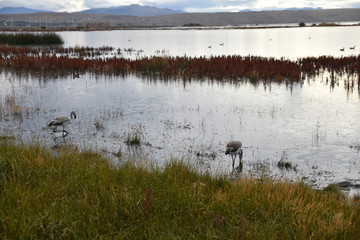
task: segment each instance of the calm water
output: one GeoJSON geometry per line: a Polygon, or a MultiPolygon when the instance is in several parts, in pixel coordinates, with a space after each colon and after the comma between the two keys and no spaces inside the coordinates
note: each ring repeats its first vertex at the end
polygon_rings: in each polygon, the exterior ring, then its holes
{"type": "MultiPolygon", "coordinates": [[[[290,87],[283,84],[259,85],[255,86],[248,83],[237,84],[196,81],[184,84],[181,80],[168,82],[143,79],[135,76],[113,77],[82,75],[78,78],[42,79],[35,77],[18,77],[4,72],[0,74],[1,118],[0,135],[14,134],[26,141],[38,140],[51,147],[68,144],[83,148],[91,148],[111,154],[119,151],[132,157],[144,156],[161,165],[171,157],[181,157],[197,164],[203,170],[219,173],[231,173],[231,157],[224,155],[224,148],[227,141],[234,139],[244,141],[244,174],[263,174],[275,177],[301,178],[317,187],[324,187],[331,183],[346,181],[354,185],[360,183],[360,123],[360,100],[358,90],[347,91],[341,82],[333,90],[327,85],[323,76],[290,87]],[[79,116],[68,129],[70,133],[64,140],[45,126],[57,115],[68,114],[74,109],[79,116]],[[141,147],[129,147],[124,143],[128,136],[139,135],[142,141],[141,147]],[[21,114],[10,114],[8,108],[12,98],[21,109],[21,114]],[[281,169],[276,165],[282,159],[291,164],[292,168],[287,170],[281,169]]],[[[67,46],[112,46],[123,48],[141,49],[144,56],[155,54],[156,50],[166,49],[166,54],[195,56],[217,54],[233,54],[296,58],[305,56],[324,55],[359,54],[360,45],[359,27],[339,27],[335,28],[308,28],[240,30],[188,31],[178,30],[152,31],[72,32],[61,32],[67,46]],[[338,51],[342,47],[346,48],[344,52],[338,51]],[[348,50],[355,45],[356,50],[348,50]]],[[[354,188],[351,193],[359,191],[354,188]]]]}
{"type": "Polygon", "coordinates": [[[283,57],[295,60],[301,57],[328,55],[336,56],[360,54],[360,26],[348,27],[318,27],[296,28],[261,29],[243,30],[151,30],[145,31],[141,30],[90,32],[59,32],[65,40],[65,46],[90,46],[94,47],[109,46],[113,46],[117,48],[132,48],[136,50],[144,50],[141,54],[143,56],[157,55],[159,51],[172,56],[188,56],[235,55],[256,55],[266,57],[274,57],[279,58],[283,57]],[[348,48],[358,45],[353,51],[348,48]],[[342,47],[346,51],[339,51],[342,47]]]}

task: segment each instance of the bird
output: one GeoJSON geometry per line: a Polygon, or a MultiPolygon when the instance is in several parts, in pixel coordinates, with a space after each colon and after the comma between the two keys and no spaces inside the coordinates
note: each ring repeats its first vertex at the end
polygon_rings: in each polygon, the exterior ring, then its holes
{"type": "Polygon", "coordinates": [[[344,51],[345,49],[346,48],[341,48],[340,51],[344,51]]]}
{"type": "Polygon", "coordinates": [[[355,50],[355,46],[349,48],[352,50],[355,50]]]}
{"type": "Polygon", "coordinates": [[[49,123],[48,127],[55,126],[54,131],[55,133],[58,126],[62,126],[63,127],[62,134],[63,137],[67,136],[68,132],[65,130],[65,126],[71,123],[73,118],[76,119],[76,113],[75,111],[71,111],[70,116],[59,116],[54,119],[49,123]],[[65,135],[63,134],[66,133],[65,135]]]}
{"type": "Polygon", "coordinates": [[[79,78],[80,74],[79,76],[79,73],[75,73],[75,71],[73,71],[73,79],[78,78],[79,78]]]}
{"type": "Polygon", "coordinates": [[[230,154],[232,158],[232,165],[234,169],[234,166],[237,154],[239,157],[239,165],[240,171],[242,168],[242,162],[241,162],[243,154],[242,147],[242,142],[240,141],[231,141],[227,143],[226,148],[225,155],[226,155],[230,154]]]}

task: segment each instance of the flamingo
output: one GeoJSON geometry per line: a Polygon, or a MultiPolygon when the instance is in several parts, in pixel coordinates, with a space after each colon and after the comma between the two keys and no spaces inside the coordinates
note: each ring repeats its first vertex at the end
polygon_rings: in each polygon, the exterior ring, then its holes
{"type": "Polygon", "coordinates": [[[67,136],[68,132],[65,130],[65,126],[69,124],[71,124],[73,118],[76,119],[76,113],[75,111],[71,111],[70,116],[59,116],[55,118],[55,119],[50,122],[48,126],[55,126],[54,131],[55,133],[58,126],[62,126],[63,127],[62,134],[63,137],[67,136]],[[66,135],[63,134],[66,133],[66,135]]]}
{"type": "Polygon", "coordinates": [[[239,166],[241,171],[242,166],[242,162],[241,162],[243,154],[242,147],[242,142],[240,141],[231,141],[227,143],[225,154],[226,155],[230,154],[232,158],[232,165],[234,169],[235,160],[237,155],[239,155],[239,166]]]}

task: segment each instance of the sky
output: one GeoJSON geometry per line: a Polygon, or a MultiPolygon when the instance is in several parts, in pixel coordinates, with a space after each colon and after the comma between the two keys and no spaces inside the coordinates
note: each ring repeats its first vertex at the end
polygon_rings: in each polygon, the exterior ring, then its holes
{"type": "Polygon", "coordinates": [[[48,10],[62,12],[66,11],[67,12],[82,11],[91,8],[97,8],[121,6],[136,4],[151,6],[162,8],[170,8],[176,10],[182,10],[188,12],[234,12],[249,9],[256,11],[269,10],[279,10],[289,8],[316,8],[320,7],[323,9],[346,8],[360,8],[360,0],[59,0],[0,0],[0,7],[23,7],[40,10],[48,10]]]}

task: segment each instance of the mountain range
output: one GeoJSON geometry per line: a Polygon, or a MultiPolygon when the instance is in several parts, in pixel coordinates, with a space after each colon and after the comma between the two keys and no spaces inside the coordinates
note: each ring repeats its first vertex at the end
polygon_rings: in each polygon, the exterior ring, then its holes
{"type": "Polygon", "coordinates": [[[50,12],[52,11],[48,11],[33,9],[31,9],[23,7],[2,7],[4,8],[0,8],[0,14],[4,15],[9,14],[28,14],[40,12],[50,12]]]}
{"type": "MultiPolygon", "coordinates": [[[[180,13],[186,13],[183,11],[178,10],[174,10],[167,8],[158,8],[150,6],[143,6],[136,4],[130,4],[132,5],[104,8],[94,8],[82,11],[74,12],[75,13],[81,13],[102,14],[115,15],[138,16],[142,17],[151,16],[156,16],[173,14],[180,13]]],[[[32,9],[21,7],[4,7],[0,9],[0,14],[28,14],[42,12],[54,12],[52,11],[40,10],[36,9],[32,9]]]]}
{"type": "Polygon", "coordinates": [[[239,26],[269,24],[298,24],[303,22],[307,24],[350,22],[355,22],[360,23],[360,8],[342,9],[298,9],[271,11],[253,11],[248,9],[236,12],[189,13],[167,9],[161,9],[153,7],[136,5],[131,5],[114,8],[94,9],[75,13],[61,12],[45,12],[40,10],[19,8],[0,8],[0,27],[36,27],[53,28],[76,27],[82,28],[87,27],[121,27],[125,28],[152,27],[187,26],[239,26]],[[27,13],[19,14],[25,9],[27,13]],[[97,12],[97,14],[88,12],[97,12]]]}
{"type": "MultiPolygon", "coordinates": [[[[130,4],[132,5],[103,8],[94,8],[76,12],[73,13],[82,13],[101,14],[116,15],[135,16],[144,17],[165,15],[181,13],[186,13],[185,11],[179,10],[175,10],[167,8],[160,8],[149,6],[142,6],[138,4],[130,4]]],[[[52,11],[42,10],[26,8],[22,7],[4,7],[0,9],[0,15],[15,14],[28,14],[42,12],[54,12],[52,11]]],[[[319,10],[322,8],[318,7],[319,8],[289,8],[283,10],[319,10]]],[[[254,10],[248,9],[243,9],[238,12],[251,12],[254,10]]]]}
{"type": "Polygon", "coordinates": [[[149,16],[155,16],[173,14],[180,13],[184,13],[184,11],[178,11],[167,8],[159,8],[148,6],[143,6],[136,4],[132,4],[127,6],[123,6],[104,8],[95,8],[82,11],[76,13],[87,13],[100,14],[121,15],[142,16],[140,17],[149,16]]]}

